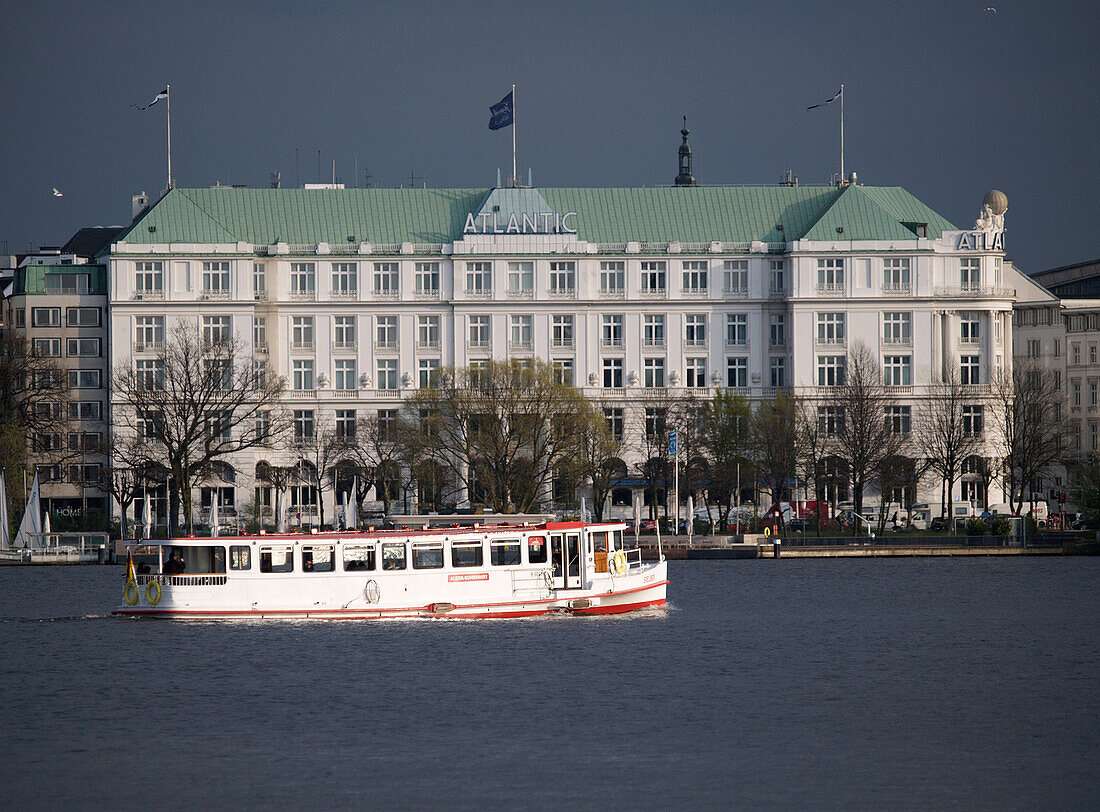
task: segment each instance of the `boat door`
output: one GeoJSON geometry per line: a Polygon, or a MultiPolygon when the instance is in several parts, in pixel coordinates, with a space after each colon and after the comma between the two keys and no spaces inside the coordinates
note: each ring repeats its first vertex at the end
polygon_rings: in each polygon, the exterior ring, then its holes
{"type": "Polygon", "coordinates": [[[577,588],[581,587],[580,568],[580,558],[581,552],[580,537],[578,533],[550,534],[550,543],[551,561],[555,588],[577,588]]]}

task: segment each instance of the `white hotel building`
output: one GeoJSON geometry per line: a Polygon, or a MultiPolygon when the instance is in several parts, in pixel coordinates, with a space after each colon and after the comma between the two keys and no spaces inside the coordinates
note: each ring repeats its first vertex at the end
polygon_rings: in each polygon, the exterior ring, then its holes
{"type": "MultiPolygon", "coordinates": [[[[915,419],[922,397],[952,368],[973,391],[976,421],[993,372],[1012,363],[1012,312],[1016,271],[1004,263],[1002,230],[961,231],[902,188],[850,185],[830,186],[610,188],[354,189],[173,189],[136,220],[109,249],[110,342],[114,364],[151,353],[177,318],[240,335],[256,359],[287,379],[286,408],[314,427],[398,407],[438,366],[464,366],[489,358],[538,357],[553,362],[620,425],[633,449],[627,461],[632,473],[640,460],[645,401],[657,391],[709,394],[728,386],[758,401],[783,386],[811,396],[832,383],[849,347],[860,341],[877,354],[899,403],[899,426],[915,419]]],[[[256,463],[293,464],[293,450],[255,449],[232,461],[235,476],[209,485],[228,508],[253,499],[256,463]]],[[[929,480],[922,498],[938,503],[939,484],[929,480]]],[[[974,495],[959,482],[954,499],[974,495]]],[[[334,515],[330,489],[325,514],[334,515]]]]}

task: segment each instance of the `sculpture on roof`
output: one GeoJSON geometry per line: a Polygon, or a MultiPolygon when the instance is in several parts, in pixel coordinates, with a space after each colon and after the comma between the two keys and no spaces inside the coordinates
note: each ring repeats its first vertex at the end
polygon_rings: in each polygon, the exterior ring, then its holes
{"type": "Polygon", "coordinates": [[[983,201],[982,212],[979,218],[975,223],[974,229],[987,234],[1001,234],[1004,230],[1004,216],[1008,207],[1007,195],[998,190],[992,190],[985,195],[983,201]]]}

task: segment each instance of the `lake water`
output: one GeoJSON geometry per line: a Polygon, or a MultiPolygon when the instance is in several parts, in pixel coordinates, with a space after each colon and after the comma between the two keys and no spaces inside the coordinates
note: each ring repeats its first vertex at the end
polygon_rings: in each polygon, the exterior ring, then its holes
{"type": "Polygon", "coordinates": [[[609,618],[560,617],[505,621],[332,622],[164,622],[106,617],[122,597],[122,567],[0,568],[0,807],[308,808],[313,807],[748,808],[1096,808],[1100,735],[1100,558],[670,561],[669,609],[609,618]]]}

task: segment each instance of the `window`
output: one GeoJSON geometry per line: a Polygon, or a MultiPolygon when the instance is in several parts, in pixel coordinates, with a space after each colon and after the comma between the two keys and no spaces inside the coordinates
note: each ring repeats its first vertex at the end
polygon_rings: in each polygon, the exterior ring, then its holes
{"type": "Polygon", "coordinates": [[[70,420],[100,420],[102,412],[102,403],[99,401],[77,401],[68,403],[68,414],[70,420]]]}
{"type": "Polygon", "coordinates": [[[294,410],[293,415],[293,424],[295,441],[307,440],[313,438],[315,425],[314,420],[314,412],[311,410],[294,410]]]}
{"type": "Polygon", "coordinates": [[[376,385],[379,390],[398,390],[397,367],[397,359],[380,359],[377,364],[377,374],[376,385]]]}
{"type": "Polygon", "coordinates": [[[770,360],[770,385],[773,387],[782,387],[786,386],[786,358],[782,357],[772,357],[770,360]]]}
{"type": "Polygon", "coordinates": [[[334,545],[311,545],[302,547],[302,566],[303,572],[333,572],[335,567],[334,545]]]}
{"type": "Polygon", "coordinates": [[[202,272],[203,294],[207,296],[224,297],[229,296],[229,261],[208,261],[202,263],[202,272]]]}
{"type": "Polygon", "coordinates": [[[844,426],[844,411],[843,407],[831,406],[820,406],[817,408],[818,414],[818,427],[820,432],[828,436],[833,436],[842,431],[844,426]]]}
{"type": "Polygon", "coordinates": [[[357,264],[350,262],[332,263],[332,292],[335,297],[344,298],[354,298],[357,293],[357,264]]]}
{"type": "Polygon", "coordinates": [[[979,290],[981,285],[980,262],[979,258],[967,258],[960,261],[960,286],[962,291],[967,292],[975,292],[979,290]]]}
{"type": "Polygon", "coordinates": [[[708,289],[708,265],[706,261],[698,261],[692,260],[683,262],[682,273],[682,290],[685,295],[692,296],[706,296],[708,289]]]}
{"type": "Polygon", "coordinates": [[[202,320],[203,340],[207,347],[218,344],[226,343],[230,341],[231,335],[230,331],[231,327],[230,316],[204,316],[202,320]]]}
{"type": "Polygon", "coordinates": [[[846,341],[846,319],[844,313],[817,313],[817,344],[822,345],[843,345],[846,341]]]}
{"type": "Polygon", "coordinates": [[[911,433],[911,406],[888,406],[886,409],[886,424],[887,430],[894,434],[898,434],[907,435],[911,433]]]}
{"type": "Polygon", "coordinates": [[[624,297],[625,277],[625,261],[601,261],[600,266],[600,290],[601,296],[613,298],[620,298],[624,297]]]}
{"type": "Polygon", "coordinates": [[[723,266],[723,290],[726,295],[744,296],[748,294],[748,260],[726,260],[723,266]]]}
{"type": "Polygon", "coordinates": [[[845,384],[845,356],[817,356],[817,385],[822,386],[840,386],[845,384]]]}
{"type": "Polygon", "coordinates": [[[1100,384],[1096,381],[1090,381],[1089,386],[1090,390],[1089,401],[1089,406],[1098,406],[1098,396],[1100,396],[1100,384]]]}
{"type": "Polygon", "coordinates": [[[306,391],[314,389],[314,363],[313,359],[294,359],[292,368],[293,390],[306,391]]]}
{"type": "Polygon", "coordinates": [[[205,436],[210,440],[227,440],[231,439],[231,431],[233,414],[232,410],[226,410],[224,411],[213,411],[207,412],[205,420],[205,436]]]}
{"type": "Polygon", "coordinates": [[[1097,362],[1097,346],[1094,344],[1089,344],[1089,363],[1094,366],[1097,362]]]}
{"type": "Polygon", "coordinates": [[[414,285],[414,291],[417,296],[425,298],[438,298],[440,294],[440,264],[436,262],[417,262],[415,266],[414,285]]]}
{"type": "Polygon", "coordinates": [[[748,359],[743,357],[732,357],[727,359],[727,386],[731,388],[746,388],[748,385],[748,359]]]}
{"type": "Polygon", "coordinates": [[[433,315],[429,316],[417,316],[417,347],[423,349],[439,349],[440,345],[441,327],[441,321],[439,316],[433,315]]]}
{"type": "Polygon", "coordinates": [[[660,388],[665,387],[665,360],[662,358],[646,358],[644,361],[644,386],[648,388],[660,388]]]}
{"type": "Polygon", "coordinates": [[[567,297],[574,297],[576,293],[576,263],[572,261],[551,261],[550,266],[550,296],[567,297]]]}
{"type": "Polygon", "coordinates": [[[623,315],[604,315],[602,318],[602,345],[606,347],[621,347],[623,344],[623,315]]]}
{"type": "Polygon", "coordinates": [[[539,536],[533,536],[528,538],[528,562],[532,564],[546,563],[548,560],[548,548],[545,541],[545,537],[539,536]]]}
{"type": "Polygon", "coordinates": [[[296,316],[292,318],[292,349],[311,351],[314,349],[314,318],[311,316],[296,316]]]}
{"type": "Polygon", "coordinates": [[[603,388],[623,388],[623,363],[622,359],[603,359],[603,388]]]}
{"type": "Polygon", "coordinates": [[[255,434],[258,443],[264,445],[271,439],[271,423],[269,411],[259,411],[256,415],[254,424],[255,434]]]}
{"type": "Polygon", "coordinates": [[[1080,351],[1080,344],[1076,342],[1072,344],[1071,351],[1071,355],[1072,359],[1071,363],[1074,365],[1079,365],[1081,356],[1080,351]]]}
{"type": "Polygon", "coordinates": [[[267,371],[268,373],[268,365],[266,360],[253,360],[253,375],[252,388],[256,390],[261,390],[266,388],[268,384],[267,371]]]}
{"type": "Polygon", "coordinates": [[[336,316],[334,319],[334,348],[339,349],[354,349],[356,346],[356,318],[353,316],[336,316]]]}
{"type": "Polygon", "coordinates": [[[785,262],[782,260],[770,260],[770,283],[769,290],[771,294],[780,294],[784,293],[786,289],[785,280],[785,262]]]}
{"type": "Polygon", "coordinates": [[[469,342],[471,347],[478,348],[488,348],[491,344],[490,321],[490,316],[487,315],[469,316],[469,342]]]}
{"type": "Polygon", "coordinates": [[[727,346],[747,346],[748,342],[747,323],[747,314],[726,314],[727,328],[726,342],[727,346]]]}
{"type": "Polygon", "coordinates": [[[140,261],[136,263],[135,290],[138,295],[163,295],[163,261],[140,261]]]}
{"type": "Polygon", "coordinates": [[[911,343],[912,331],[912,314],[908,312],[884,312],[883,317],[883,340],[885,344],[896,344],[907,345],[911,343]]]}
{"type": "Polygon", "coordinates": [[[42,357],[60,357],[61,353],[61,338],[35,338],[33,341],[33,350],[35,355],[42,357]]]}
{"type": "Polygon", "coordinates": [[[569,348],[573,346],[574,342],[574,317],[571,315],[556,315],[551,318],[552,345],[556,347],[569,348]]]}
{"type": "Polygon", "coordinates": [[[34,412],[37,418],[42,419],[56,419],[60,418],[61,412],[61,404],[54,401],[40,401],[34,404],[34,412]]]}
{"type": "Polygon", "coordinates": [[[293,547],[289,545],[271,545],[269,546],[261,546],[259,550],[260,572],[265,573],[278,573],[293,572],[293,547]]]}
{"type": "Polygon", "coordinates": [[[100,480],[101,472],[101,465],[98,463],[90,463],[88,464],[70,464],[68,467],[68,474],[67,478],[69,482],[80,484],[89,484],[96,483],[100,480]]]}
{"type": "Polygon", "coordinates": [[[33,374],[33,381],[35,389],[49,389],[60,388],[61,384],[61,374],[60,370],[49,369],[45,370],[35,370],[33,374]]]}
{"type": "Polygon", "coordinates": [[[266,279],[265,265],[258,262],[253,264],[252,280],[254,297],[255,300],[267,300],[266,279]]]}
{"type": "Polygon", "coordinates": [[[666,263],[662,261],[642,261],[641,268],[642,295],[663,296],[666,292],[666,263]]]}
{"type": "Polygon", "coordinates": [[[532,316],[519,316],[513,315],[510,319],[510,348],[517,349],[530,349],[532,342],[532,316]]]}
{"type": "Polygon", "coordinates": [[[376,322],[376,349],[385,350],[392,350],[397,348],[398,338],[398,324],[396,316],[378,316],[376,322]]]}
{"type": "Polygon", "coordinates": [[[605,408],[603,411],[613,438],[617,441],[623,440],[624,424],[624,410],[621,408],[605,408]]]}
{"type": "Polygon", "coordinates": [[[165,331],[165,322],[163,316],[140,316],[135,318],[135,351],[139,352],[146,351],[158,351],[163,347],[165,331]]]}
{"type": "MultiPolygon", "coordinates": [[[[35,434],[33,440],[32,448],[34,452],[39,453],[62,450],[62,437],[60,433],[53,433],[51,434],[35,434]]],[[[69,434],[70,440],[76,437],[79,444],[79,434],[69,434]]],[[[73,450],[79,450],[78,444],[73,450]]]]}
{"type": "Polygon", "coordinates": [[[67,355],[71,357],[98,357],[101,353],[101,346],[99,338],[71,338],[67,340],[67,355]]]}
{"type": "Polygon", "coordinates": [[[555,381],[560,384],[570,386],[574,386],[574,363],[573,359],[553,359],[551,363],[554,374],[555,381]]]}
{"type": "Polygon", "coordinates": [[[973,312],[962,312],[960,315],[960,340],[962,344],[979,344],[979,332],[980,314],[973,312]]]}
{"type": "Polygon", "coordinates": [[[534,293],[534,262],[508,262],[508,293],[509,297],[532,298],[534,293]]]}
{"type": "Polygon", "coordinates": [[[437,385],[440,363],[439,359],[419,359],[418,364],[418,384],[420,388],[426,388],[437,385]]]}
{"type": "Polygon", "coordinates": [[[15,311],[15,326],[21,328],[25,327],[26,321],[26,312],[25,308],[21,307],[15,311]]]}
{"type": "Polygon", "coordinates": [[[701,357],[685,358],[685,385],[690,388],[701,388],[707,386],[706,373],[706,359],[701,357]]]}
{"type": "Polygon", "coordinates": [[[441,569],[444,565],[443,542],[412,542],[412,564],[414,569],[441,569]]]}
{"type": "Polygon", "coordinates": [[[334,389],[341,391],[349,391],[358,389],[357,378],[357,365],[355,359],[339,359],[334,361],[334,389]]]}
{"type": "Polygon", "coordinates": [[[1036,339],[1029,339],[1027,342],[1027,357],[1030,359],[1037,359],[1040,355],[1040,340],[1036,339]]]}
{"type": "Polygon", "coordinates": [[[68,326],[73,327],[99,327],[101,322],[100,317],[100,309],[97,307],[71,307],[66,309],[66,321],[68,326]]]}
{"type": "Polygon", "coordinates": [[[644,315],[643,331],[644,345],[651,347],[663,347],[665,344],[665,315],[644,315]]]}
{"type": "Polygon", "coordinates": [[[883,291],[887,293],[911,293],[911,279],[910,260],[906,258],[884,259],[883,284],[883,291]]]}
{"type": "Polygon", "coordinates": [[[701,314],[685,315],[685,345],[689,347],[702,347],[706,346],[706,316],[701,314]]]}
{"type": "Polygon", "coordinates": [[[48,274],[45,278],[45,293],[52,294],[87,295],[90,291],[90,274],[74,274],[62,273],[60,274],[48,274]]]}
{"type": "Polygon", "coordinates": [[[1053,339],[1053,357],[1057,358],[1061,356],[1061,344],[1059,339],[1053,339]]]}
{"type": "Polygon", "coordinates": [[[298,298],[313,298],[315,294],[315,263],[291,263],[291,296],[298,298]]]}
{"type": "Polygon", "coordinates": [[[136,422],[136,432],[138,437],[149,438],[156,438],[163,435],[164,422],[163,415],[159,412],[153,412],[145,415],[139,415],[136,422]]]}
{"type": "Polygon", "coordinates": [[[387,542],[382,544],[382,570],[402,570],[406,569],[406,547],[404,542],[387,542]]]}
{"type": "Polygon", "coordinates": [[[451,561],[452,567],[457,568],[479,567],[483,565],[483,544],[479,541],[454,541],[451,545],[451,561]]]}
{"type": "Polygon", "coordinates": [[[774,347],[780,347],[785,346],[786,342],[785,319],[785,315],[779,314],[774,314],[770,316],[770,345],[774,347]]]}
{"type": "Polygon", "coordinates": [[[249,545],[231,545],[229,549],[229,566],[230,570],[251,570],[251,551],[249,545]]]}
{"type": "Polygon", "coordinates": [[[817,259],[817,290],[823,292],[836,292],[843,291],[845,283],[844,272],[844,260],[840,258],[817,259]]]}
{"type": "Polygon", "coordinates": [[[374,264],[374,296],[381,298],[398,298],[400,293],[399,282],[399,264],[395,262],[380,262],[374,264]]]}
{"type": "MultiPolygon", "coordinates": [[[[70,388],[79,389],[100,388],[101,384],[101,370],[68,370],[68,380],[70,388]]],[[[163,380],[163,368],[161,368],[161,380],[163,380]]]]}
{"type": "Polygon", "coordinates": [[[1078,380],[1073,380],[1071,384],[1071,405],[1074,407],[1081,407],[1081,382],[1078,380]]]}
{"type": "MultiPolygon", "coordinates": [[[[163,391],[165,384],[164,365],[162,360],[137,360],[135,364],[135,373],[137,388],[142,390],[155,391],[163,391]]],[[[94,379],[98,387],[98,371],[92,370],[87,372],[96,372],[94,379]]],[[[74,372],[80,373],[73,370],[70,374],[70,381],[72,380],[74,372]]]]}
{"type": "Polygon", "coordinates": [[[372,544],[345,544],[343,548],[343,565],[345,571],[372,571],[376,569],[376,546],[372,544]]]}
{"type": "Polygon", "coordinates": [[[518,539],[493,539],[490,543],[490,561],[493,566],[512,566],[521,564],[521,546],[518,539]]]}
{"type": "Polygon", "coordinates": [[[648,407],[645,409],[644,420],[646,436],[651,439],[663,437],[666,431],[667,423],[667,409],[656,407],[648,407]]]}
{"type": "Polygon", "coordinates": [[[980,356],[960,356],[960,382],[965,385],[976,385],[980,383],[980,356]]]}
{"type": "Polygon", "coordinates": [[[471,262],[466,264],[466,292],[468,296],[490,298],[492,290],[492,277],[491,270],[492,266],[490,262],[471,262]]]}
{"type": "Polygon", "coordinates": [[[912,385],[911,366],[911,357],[907,355],[888,355],[883,358],[884,386],[908,386],[912,385]]]}
{"type": "Polygon", "coordinates": [[[984,425],[984,410],[982,405],[969,405],[962,408],[962,414],[963,430],[965,434],[980,435],[983,433],[984,425]]]}
{"type": "Polygon", "coordinates": [[[61,309],[58,307],[54,308],[36,307],[32,309],[32,326],[37,327],[59,327],[61,324],[61,309]]]}

